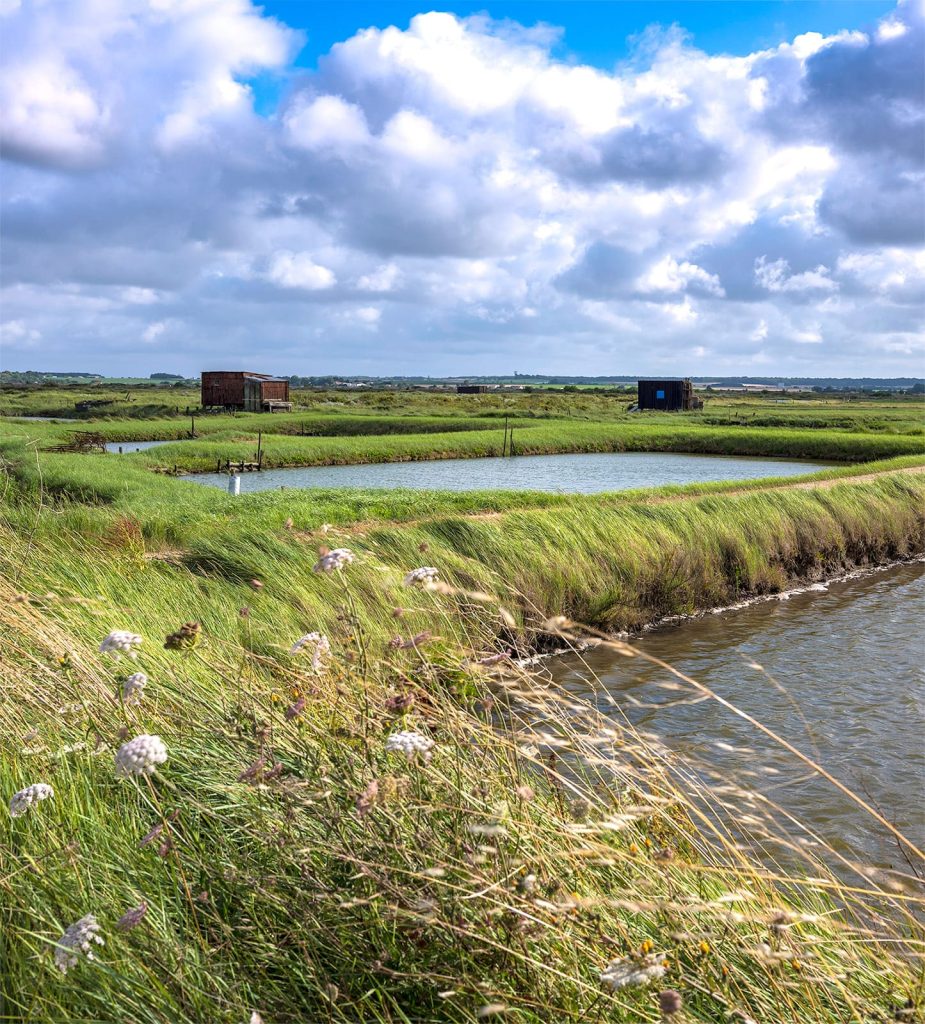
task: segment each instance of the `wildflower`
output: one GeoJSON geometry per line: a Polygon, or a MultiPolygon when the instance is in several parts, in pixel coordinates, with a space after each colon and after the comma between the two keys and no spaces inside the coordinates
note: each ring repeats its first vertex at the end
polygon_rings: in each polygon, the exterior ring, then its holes
{"type": "Polygon", "coordinates": [[[35,783],[15,793],[10,801],[10,816],[19,817],[23,815],[36,803],[54,796],[53,787],[44,783],[35,783]]]}
{"type": "Polygon", "coordinates": [[[176,821],[180,814],[180,810],[175,810],[167,817],[166,821],[160,823],[154,826],[139,843],[139,847],[143,848],[161,835],[169,823],[176,821]]]}
{"type": "Polygon", "coordinates": [[[422,734],[415,731],[401,731],[388,736],[385,746],[386,752],[402,752],[410,763],[419,753],[425,762],[430,761],[434,742],[422,734]]]}
{"type": "Polygon", "coordinates": [[[167,758],[167,749],[159,736],[143,734],[121,745],[115,756],[117,774],[123,776],[132,775],[153,774],[157,765],[165,762],[167,758]]]}
{"type": "Polygon", "coordinates": [[[388,648],[401,649],[412,649],[422,645],[428,642],[432,639],[432,633],[429,631],[424,631],[406,640],[402,636],[397,635],[390,640],[388,644],[388,648]]]}
{"type": "Polygon", "coordinates": [[[586,798],[578,797],[570,801],[569,808],[573,818],[577,821],[581,821],[587,818],[591,809],[591,804],[586,798]]]}
{"type": "Polygon", "coordinates": [[[537,878],[535,874],[531,873],[523,873],[517,883],[517,889],[522,893],[527,894],[532,892],[536,888],[537,882],[537,878]]]}
{"type": "Polygon", "coordinates": [[[109,633],[99,645],[98,649],[100,653],[112,654],[118,659],[123,652],[133,659],[138,656],[134,648],[142,643],[142,637],[129,631],[117,630],[109,633]]]}
{"type": "Polygon", "coordinates": [[[683,1003],[681,995],[675,990],[670,989],[662,991],[658,995],[658,1000],[660,1012],[667,1018],[677,1014],[681,1011],[683,1003]]]}
{"type": "Polygon", "coordinates": [[[306,706],[306,698],[303,696],[297,699],[294,703],[287,708],[284,714],[286,721],[290,721],[299,716],[306,706]]]}
{"type": "Polygon", "coordinates": [[[358,817],[363,818],[380,802],[379,781],[374,778],[356,798],[356,809],[358,817]]]}
{"type": "Polygon", "coordinates": [[[261,756],[248,767],[241,772],[237,778],[238,782],[249,782],[255,779],[259,776],[266,765],[266,758],[261,756]]]}
{"type": "Polygon", "coordinates": [[[68,970],[78,964],[80,953],[84,954],[87,960],[95,960],[92,949],[93,944],[104,945],[104,941],[99,934],[99,925],[94,915],[88,914],[75,923],[68,927],[57,943],[54,956],[56,965],[61,972],[66,974],[68,970]]]}
{"type": "Polygon", "coordinates": [[[512,651],[510,649],[506,652],[485,656],[470,663],[481,666],[490,666],[511,660],[512,651]]]}
{"type": "Polygon", "coordinates": [[[324,662],[331,650],[330,643],[326,635],[314,631],[303,636],[294,643],[290,650],[290,654],[297,654],[309,647],[312,652],[312,670],[317,673],[323,668],[324,662]]]}
{"type": "Polygon", "coordinates": [[[610,962],[600,974],[600,980],[607,987],[614,991],[625,987],[643,985],[662,977],[665,972],[663,957],[650,955],[638,958],[619,958],[610,962]]]}
{"type": "Polygon", "coordinates": [[[438,581],[439,577],[439,571],[433,567],[420,567],[407,573],[404,578],[404,585],[409,587],[417,585],[427,586],[438,581]]]}
{"type": "Polygon", "coordinates": [[[198,622],[186,622],[175,632],[170,634],[165,638],[164,649],[174,650],[194,647],[198,644],[201,633],[201,624],[198,622]]]}
{"type": "Polygon", "coordinates": [[[123,683],[122,694],[123,701],[127,703],[137,702],[143,695],[144,688],[148,681],[147,675],[141,672],[137,672],[127,677],[123,683]]]}
{"type": "Polygon", "coordinates": [[[344,548],[339,548],[321,553],[321,556],[315,565],[313,571],[317,573],[329,573],[335,570],[341,569],[346,565],[354,561],[355,557],[351,550],[344,548]]]}
{"type": "Polygon", "coordinates": [[[147,912],[148,907],[146,902],[142,900],[142,903],[136,907],[130,909],[121,916],[116,925],[117,929],[121,931],[129,931],[138,925],[147,912]]]}
{"type": "Polygon", "coordinates": [[[413,694],[406,693],[391,697],[385,700],[384,705],[385,709],[395,714],[404,714],[413,706],[415,698],[413,694]]]}
{"type": "Polygon", "coordinates": [[[253,590],[258,591],[262,590],[265,586],[261,580],[255,578],[251,580],[249,584],[253,590]]]}

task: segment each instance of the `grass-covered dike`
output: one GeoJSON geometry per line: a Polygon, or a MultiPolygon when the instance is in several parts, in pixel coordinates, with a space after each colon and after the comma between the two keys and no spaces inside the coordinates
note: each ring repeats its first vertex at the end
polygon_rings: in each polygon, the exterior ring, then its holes
{"type": "MultiPolygon", "coordinates": [[[[808,846],[787,814],[734,778],[721,788],[658,743],[548,685],[541,670],[518,666],[510,657],[584,637],[583,623],[608,633],[924,551],[925,475],[916,456],[818,474],[815,486],[770,481],[598,496],[336,492],[256,495],[240,501],[96,456],[50,455],[18,435],[5,443],[0,553],[0,796],[43,785],[25,811],[0,823],[0,1019],[37,1021],[352,1022],[859,1022],[914,1020],[922,1004],[920,853],[899,836],[910,867],[887,872],[849,863],[822,837],[808,846]],[[436,583],[406,581],[409,571],[436,568],[436,583]],[[60,940],[79,933],[94,959],[60,940]]],[[[701,699],[696,683],[676,680],[680,695],[701,699]]]]}

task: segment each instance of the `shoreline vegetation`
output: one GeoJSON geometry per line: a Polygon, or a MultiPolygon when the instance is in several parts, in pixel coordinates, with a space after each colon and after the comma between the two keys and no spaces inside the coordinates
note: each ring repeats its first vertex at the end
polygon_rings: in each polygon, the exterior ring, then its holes
{"type": "MultiPolygon", "coordinates": [[[[810,834],[741,779],[711,782],[709,771],[560,690],[515,657],[603,633],[629,663],[642,655],[614,635],[669,615],[687,614],[925,551],[925,459],[916,435],[810,430],[800,444],[840,445],[854,464],[799,478],[594,495],[329,491],[268,493],[237,499],[149,472],[149,458],[45,453],[55,425],[2,423],[3,492],[0,508],[0,675],[9,698],[0,707],[0,794],[6,800],[41,785],[0,830],[1,1016],[40,1022],[130,1020],[143,1024],[350,1022],[663,1022],[671,991],[684,1003],[670,1021],[817,1024],[912,1020],[922,1011],[922,856],[908,837],[896,836],[898,867],[887,871],[848,861],[835,838],[810,834]],[[90,937],[65,973],[54,966],[62,935],[90,937]]],[[[606,430],[649,430],[658,444],[660,425],[574,424],[595,444],[606,430]]],[[[478,445],[479,430],[421,436],[415,443],[478,445]]],[[[680,699],[703,699],[698,684],[675,679],[680,699]]],[[[781,432],[768,426],[762,443],[775,447],[781,432]]],[[[372,445],[376,439],[356,436],[335,443],[372,445]]],[[[873,808],[870,827],[892,830],[873,808]]],[[[675,437],[709,428],[666,427],[675,437]]],[[[414,434],[379,441],[407,445],[414,434]]]]}

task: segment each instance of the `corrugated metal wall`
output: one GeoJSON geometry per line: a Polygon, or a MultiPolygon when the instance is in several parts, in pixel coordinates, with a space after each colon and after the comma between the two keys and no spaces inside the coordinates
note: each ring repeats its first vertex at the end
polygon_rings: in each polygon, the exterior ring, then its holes
{"type": "Polygon", "coordinates": [[[264,379],[266,375],[240,371],[204,371],[201,376],[201,402],[204,407],[229,407],[253,411],[261,411],[264,403],[270,401],[289,401],[289,384],[288,380],[264,379]]]}

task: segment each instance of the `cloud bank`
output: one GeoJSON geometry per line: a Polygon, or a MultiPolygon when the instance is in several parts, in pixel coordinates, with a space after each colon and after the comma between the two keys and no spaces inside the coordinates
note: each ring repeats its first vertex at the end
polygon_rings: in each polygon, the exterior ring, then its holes
{"type": "Polygon", "coordinates": [[[0,145],[3,158],[2,337],[4,366],[128,373],[243,365],[285,373],[706,372],[921,374],[923,363],[925,140],[922,8],[906,2],[867,31],[803,35],[772,49],[735,57],[702,53],[678,29],[646,31],[630,61],[612,71],[552,58],[553,30],[441,13],[418,14],[406,28],[366,29],[334,46],[312,73],[295,72],[299,35],[245,0],[8,0],[0,9],[7,56],[0,74],[0,145]],[[263,75],[291,80],[277,110],[258,115],[252,86],[263,75]]]}

